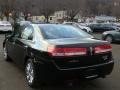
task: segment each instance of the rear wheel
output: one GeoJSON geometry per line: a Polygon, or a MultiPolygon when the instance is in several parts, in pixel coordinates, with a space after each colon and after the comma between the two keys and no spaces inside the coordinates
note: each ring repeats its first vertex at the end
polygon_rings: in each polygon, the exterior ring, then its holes
{"type": "Polygon", "coordinates": [[[114,42],[113,41],[113,37],[109,35],[107,36],[106,36],[105,40],[109,42],[110,43],[114,42]]]}
{"type": "Polygon", "coordinates": [[[29,60],[26,62],[25,70],[27,82],[30,87],[34,88],[38,87],[39,79],[38,75],[37,74],[37,70],[32,60],[31,59],[27,59],[29,60]]]}

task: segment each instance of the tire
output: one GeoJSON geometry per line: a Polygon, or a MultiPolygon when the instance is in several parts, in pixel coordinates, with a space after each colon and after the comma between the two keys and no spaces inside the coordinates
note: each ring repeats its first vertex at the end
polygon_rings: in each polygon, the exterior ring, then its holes
{"type": "Polygon", "coordinates": [[[105,40],[109,42],[109,43],[113,43],[113,37],[111,35],[107,35],[105,38],[105,40]]]}
{"type": "Polygon", "coordinates": [[[6,48],[6,45],[4,45],[3,50],[4,57],[5,61],[12,61],[8,55],[8,52],[6,48]]]}
{"type": "Polygon", "coordinates": [[[39,78],[37,74],[37,70],[32,60],[33,59],[28,59],[28,61],[26,63],[25,68],[25,72],[26,78],[28,85],[32,88],[37,88],[38,86],[39,84],[40,86],[39,79],[39,78]]]}

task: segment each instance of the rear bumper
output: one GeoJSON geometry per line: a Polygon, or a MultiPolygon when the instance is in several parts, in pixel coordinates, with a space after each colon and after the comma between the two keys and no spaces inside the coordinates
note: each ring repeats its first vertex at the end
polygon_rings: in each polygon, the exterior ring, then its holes
{"type": "Polygon", "coordinates": [[[105,77],[105,76],[110,74],[112,72],[114,64],[114,61],[110,61],[110,62],[102,64],[92,66],[84,67],[77,68],[65,69],[61,69],[52,64],[42,64],[38,62],[36,64],[37,68],[39,72],[38,73],[39,76],[41,81],[44,82],[51,82],[62,81],[66,80],[79,79],[84,79],[89,77],[92,78],[105,77]]]}

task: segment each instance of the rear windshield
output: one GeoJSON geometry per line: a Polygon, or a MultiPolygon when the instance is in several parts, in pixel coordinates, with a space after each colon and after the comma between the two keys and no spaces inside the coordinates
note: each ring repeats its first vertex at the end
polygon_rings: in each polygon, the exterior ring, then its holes
{"type": "Polygon", "coordinates": [[[72,26],[62,25],[40,25],[39,27],[42,33],[44,38],[47,39],[54,39],[69,38],[87,38],[92,37],[92,36],[85,32],[72,26]]]}

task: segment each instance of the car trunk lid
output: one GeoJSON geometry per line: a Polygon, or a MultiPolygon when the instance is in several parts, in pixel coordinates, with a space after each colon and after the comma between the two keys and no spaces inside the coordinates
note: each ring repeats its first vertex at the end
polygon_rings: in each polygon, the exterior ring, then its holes
{"type": "MultiPolygon", "coordinates": [[[[96,46],[99,51],[99,47],[98,46],[100,46],[100,47],[106,45],[108,45],[108,42],[104,41],[98,40],[87,38],[85,39],[63,39],[49,40],[48,42],[49,44],[55,46],[53,47],[61,49],[66,48],[64,49],[69,48],[71,49],[72,47],[73,49],[76,48],[82,48],[83,51],[83,48],[86,48],[86,53],[82,54],[75,55],[71,54],[70,54],[66,56],[66,54],[62,55],[64,54],[59,54],[64,56],[56,56],[52,57],[52,61],[53,61],[55,65],[62,69],[74,68],[83,67],[94,65],[105,63],[109,61],[110,60],[111,60],[112,55],[110,50],[108,51],[106,51],[102,53],[100,52],[101,53],[96,53],[95,55],[94,51],[96,46]]],[[[76,53],[76,51],[73,52],[76,53]]],[[[106,46],[105,47],[106,49],[106,46]]]]}

